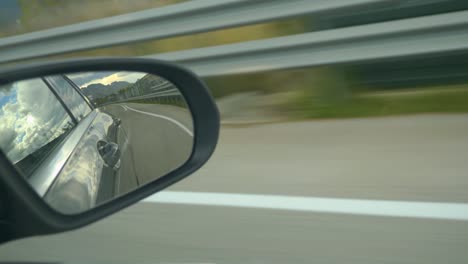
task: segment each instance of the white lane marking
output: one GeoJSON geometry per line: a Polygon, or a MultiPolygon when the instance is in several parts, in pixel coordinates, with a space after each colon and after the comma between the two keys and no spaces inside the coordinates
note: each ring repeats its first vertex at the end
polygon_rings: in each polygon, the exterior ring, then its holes
{"type": "Polygon", "coordinates": [[[329,213],[398,217],[428,218],[433,219],[468,220],[468,204],[464,203],[415,202],[407,201],[395,201],[352,199],[327,198],[313,197],[270,195],[217,193],[199,192],[162,191],[143,200],[145,202],[197,205],[218,206],[286,210],[329,213]]]}
{"type": "Polygon", "coordinates": [[[169,117],[152,113],[138,110],[125,105],[124,107],[130,110],[140,113],[152,116],[161,118],[169,121],[180,127],[182,129],[188,134],[192,137],[193,137],[193,134],[191,130],[186,127],[181,123],[169,117]]]}
{"type": "Polygon", "coordinates": [[[120,105],[118,106],[121,106],[124,110],[125,111],[129,110],[125,107],[126,106],[120,105]]]}

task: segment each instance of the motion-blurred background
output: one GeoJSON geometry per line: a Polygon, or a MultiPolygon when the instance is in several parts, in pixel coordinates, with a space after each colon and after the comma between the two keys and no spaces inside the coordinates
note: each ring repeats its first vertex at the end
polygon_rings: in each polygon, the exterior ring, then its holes
{"type": "MultiPolygon", "coordinates": [[[[466,86],[468,75],[467,55],[458,53],[427,57],[405,58],[344,65],[327,65],[310,68],[302,68],[223,76],[208,77],[204,78],[217,100],[225,123],[252,123],[282,120],[384,116],[434,112],[441,113],[455,113],[466,112],[468,108],[466,86]]],[[[270,38],[408,18],[462,10],[468,7],[468,2],[461,0],[397,0],[387,1],[378,8],[368,9],[360,9],[323,15],[310,15],[283,20],[166,39],[99,49],[62,55],[59,57],[94,56],[140,56],[270,38]]],[[[165,0],[156,1],[148,0],[105,0],[95,1],[89,0],[71,1],[49,0],[26,1],[18,0],[5,0],[2,4],[1,27],[0,36],[5,37],[116,15],[184,2],[185,1],[165,0]]]]}
{"type": "MultiPolygon", "coordinates": [[[[170,189],[180,191],[211,192],[381,200],[468,203],[468,50],[417,56],[405,56],[348,63],[332,63],[303,68],[293,67],[276,70],[249,70],[223,75],[203,76],[217,102],[222,118],[221,136],[218,148],[210,162],[197,173],[170,189]]],[[[468,225],[465,221],[339,215],[221,208],[216,209],[162,205],[148,208],[141,206],[128,212],[140,213],[164,223],[166,232],[157,229],[150,235],[122,234],[112,242],[131,251],[124,256],[109,256],[87,247],[85,242],[99,243],[87,236],[97,233],[105,237],[127,228],[124,222],[131,226],[151,225],[149,220],[136,220],[122,213],[105,222],[86,229],[87,235],[75,233],[66,247],[62,246],[65,236],[53,236],[48,243],[61,249],[51,253],[54,259],[67,258],[76,261],[80,255],[67,247],[82,246],[100,260],[145,261],[152,247],[151,241],[157,241],[160,256],[166,261],[210,261],[222,263],[312,263],[313,258],[322,263],[467,263],[468,225]],[[196,219],[191,223],[184,218],[196,219]],[[132,239],[129,246],[124,241],[132,239]],[[139,236],[145,237],[140,244],[139,236]]],[[[195,34],[51,56],[47,58],[93,56],[142,56],[336,29],[453,12],[468,9],[468,0],[393,0],[368,8],[348,9],[342,12],[320,13],[195,34]]],[[[169,0],[89,0],[71,1],[49,0],[3,0],[0,4],[1,38],[106,17],[186,2],[169,0]]],[[[41,255],[42,241],[30,240],[24,243],[24,251],[33,252],[28,259],[41,255]]],[[[103,247],[111,252],[112,247],[103,247]]]]}

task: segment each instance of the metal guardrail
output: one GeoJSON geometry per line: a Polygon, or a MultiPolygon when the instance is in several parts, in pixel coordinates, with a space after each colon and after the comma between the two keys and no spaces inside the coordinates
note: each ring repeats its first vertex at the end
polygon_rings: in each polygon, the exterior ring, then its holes
{"type": "Polygon", "coordinates": [[[397,57],[424,55],[468,50],[468,11],[457,12],[358,26],[309,33],[248,42],[155,55],[149,57],[178,62],[190,68],[202,76],[206,76],[241,73],[328,64],[345,63],[369,60],[385,59],[397,57]]]}
{"type": "Polygon", "coordinates": [[[153,39],[159,39],[245,25],[297,16],[330,12],[339,10],[343,11],[358,8],[389,5],[392,1],[385,0],[268,0],[203,0],[184,3],[91,21],[0,39],[0,63],[70,52],[153,39]]]}
{"type": "MultiPolygon", "coordinates": [[[[148,57],[178,62],[190,68],[202,76],[208,76],[251,72],[328,64],[345,63],[455,52],[468,51],[468,11],[455,12],[334,29],[276,38],[154,55],[148,57]]],[[[333,13],[356,9],[369,9],[394,5],[403,1],[381,0],[236,0],[205,0],[190,2],[87,22],[8,38],[0,39],[0,63],[39,57],[62,53],[152,39],[158,39],[256,23],[304,15],[333,13]]]]}

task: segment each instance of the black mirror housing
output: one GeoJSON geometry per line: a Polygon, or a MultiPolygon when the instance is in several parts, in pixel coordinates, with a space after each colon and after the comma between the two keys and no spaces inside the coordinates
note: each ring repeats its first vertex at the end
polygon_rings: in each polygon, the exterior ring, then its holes
{"type": "Polygon", "coordinates": [[[163,77],[174,84],[179,88],[191,110],[194,130],[192,154],[184,164],[166,175],[136,189],[99,206],[82,213],[70,215],[63,214],[50,207],[33,189],[20,174],[4,153],[0,152],[0,243],[24,237],[62,232],[75,229],[89,224],[118,211],[154,193],[164,189],[186,177],[201,167],[210,157],[214,151],[218,138],[220,123],[218,110],[205,84],[193,73],[188,70],[170,63],[151,59],[131,58],[91,58],[89,59],[76,59],[32,64],[14,67],[0,71],[0,85],[40,76],[61,74],[67,72],[112,71],[128,71],[145,72],[163,77]]]}

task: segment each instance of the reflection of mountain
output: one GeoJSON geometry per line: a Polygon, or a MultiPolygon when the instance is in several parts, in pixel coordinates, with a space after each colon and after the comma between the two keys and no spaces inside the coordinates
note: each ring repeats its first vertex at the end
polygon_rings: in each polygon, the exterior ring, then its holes
{"type": "Polygon", "coordinates": [[[134,83],[132,83],[121,81],[114,82],[109,85],[97,84],[92,84],[82,89],[83,93],[97,106],[112,102],[123,101],[151,94],[157,92],[162,92],[166,90],[174,89],[171,83],[161,77],[150,74],[147,74],[134,83]]]}
{"type": "Polygon", "coordinates": [[[107,85],[99,84],[91,84],[86,87],[82,89],[82,92],[91,99],[91,100],[108,96],[112,94],[116,94],[121,90],[126,87],[130,85],[130,83],[129,82],[121,81],[117,81],[107,85]]]}

